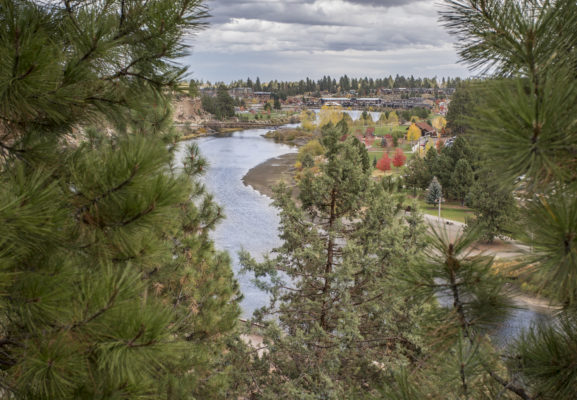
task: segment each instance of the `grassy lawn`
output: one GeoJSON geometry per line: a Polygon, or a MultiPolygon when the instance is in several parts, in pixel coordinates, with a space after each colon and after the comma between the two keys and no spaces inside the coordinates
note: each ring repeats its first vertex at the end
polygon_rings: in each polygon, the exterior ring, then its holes
{"type": "MultiPolygon", "coordinates": [[[[407,126],[396,126],[378,125],[374,125],[375,130],[374,132],[375,136],[383,136],[387,134],[392,134],[396,132],[400,132],[404,135],[407,130],[407,126]]],[[[361,133],[364,134],[368,126],[360,125],[353,125],[351,128],[352,132],[356,134],[357,130],[361,130],[361,133]]]]}
{"type": "MultiPolygon", "coordinates": [[[[474,215],[472,210],[466,207],[461,206],[459,203],[451,202],[441,203],[441,217],[444,218],[455,221],[465,223],[467,217],[471,217],[474,215]]],[[[430,215],[437,216],[438,214],[438,206],[433,206],[428,204],[422,200],[418,200],[419,208],[425,213],[430,215]]]]}

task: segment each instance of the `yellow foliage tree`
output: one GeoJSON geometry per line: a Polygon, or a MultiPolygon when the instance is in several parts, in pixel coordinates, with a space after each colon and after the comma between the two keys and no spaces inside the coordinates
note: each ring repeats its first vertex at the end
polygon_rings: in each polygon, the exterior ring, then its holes
{"type": "Polygon", "coordinates": [[[342,118],[342,108],[333,106],[323,106],[319,113],[319,120],[320,126],[324,126],[330,122],[334,125],[339,122],[342,118]]]}
{"type": "Polygon", "coordinates": [[[432,126],[438,131],[440,131],[445,127],[447,122],[445,118],[441,116],[437,116],[439,117],[434,118],[432,122],[432,126]]]}
{"type": "Polygon", "coordinates": [[[389,114],[387,121],[388,124],[390,125],[397,126],[399,123],[399,118],[395,111],[391,111],[389,114]]]}
{"type": "Polygon", "coordinates": [[[380,115],[379,120],[378,118],[378,123],[382,125],[388,124],[388,120],[387,116],[385,112],[382,112],[380,115]]]}
{"type": "Polygon", "coordinates": [[[423,155],[426,155],[429,149],[433,147],[434,145],[432,140],[428,140],[424,148],[424,152],[423,155]]]}
{"type": "Polygon", "coordinates": [[[310,141],[299,149],[297,160],[302,161],[307,153],[308,154],[313,157],[315,157],[324,154],[325,150],[318,140],[315,139],[310,141]]]}
{"type": "Polygon", "coordinates": [[[316,115],[313,111],[307,110],[301,112],[300,117],[301,125],[304,130],[311,131],[315,129],[316,125],[316,115]]]}
{"type": "Polygon", "coordinates": [[[407,139],[411,141],[415,141],[419,139],[421,136],[421,131],[413,122],[409,128],[407,134],[407,139]]]}

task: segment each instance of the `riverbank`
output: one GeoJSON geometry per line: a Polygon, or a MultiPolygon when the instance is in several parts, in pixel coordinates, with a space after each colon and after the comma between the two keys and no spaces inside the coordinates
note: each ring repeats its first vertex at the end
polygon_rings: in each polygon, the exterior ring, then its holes
{"type": "Polygon", "coordinates": [[[250,186],[258,192],[271,198],[273,197],[273,187],[283,181],[292,189],[294,194],[297,189],[293,176],[293,170],[297,157],[297,153],[289,153],[268,160],[251,169],[242,179],[243,183],[247,186],[250,186]]]}
{"type": "Polygon", "coordinates": [[[208,136],[229,134],[240,130],[277,128],[289,124],[298,123],[301,119],[296,115],[279,118],[275,118],[267,120],[261,120],[241,121],[237,119],[221,121],[213,120],[201,121],[203,122],[195,124],[185,123],[179,123],[175,124],[176,128],[181,130],[183,134],[179,139],[180,141],[193,139],[208,136]]]}

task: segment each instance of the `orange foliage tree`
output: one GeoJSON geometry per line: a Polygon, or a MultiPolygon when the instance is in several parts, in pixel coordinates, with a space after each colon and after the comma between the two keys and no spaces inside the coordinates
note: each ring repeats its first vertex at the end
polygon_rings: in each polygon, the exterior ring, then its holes
{"type": "Polygon", "coordinates": [[[401,148],[397,148],[395,151],[395,154],[392,161],[393,165],[398,168],[404,165],[406,160],[406,156],[401,148]]]}
{"type": "Polygon", "coordinates": [[[391,169],[391,160],[389,157],[388,153],[385,152],[381,158],[382,159],[379,159],[377,163],[376,168],[382,171],[387,171],[391,169]]]}

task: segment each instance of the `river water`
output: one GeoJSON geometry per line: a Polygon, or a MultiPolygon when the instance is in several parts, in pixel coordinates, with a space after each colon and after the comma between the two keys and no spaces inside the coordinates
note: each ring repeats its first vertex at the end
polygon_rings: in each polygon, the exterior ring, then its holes
{"type": "MultiPolygon", "coordinates": [[[[250,169],[267,160],[287,153],[296,152],[294,147],[278,143],[262,137],[269,129],[252,129],[235,132],[227,137],[206,137],[194,140],[199,146],[202,155],[209,163],[209,167],[203,179],[208,191],[212,193],[216,202],[223,206],[226,218],[218,226],[212,235],[217,248],[228,252],[232,259],[232,267],[238,279],[244,298],[242,302],[243,317],[250,317],[253,311],[267,303],[267,296],[252,284],[250,275],[239,275],[240,265],[238,259],[238,251],[245,249],[258,259],[275,247],[279,245],[278,232],[279,219],[276,211],[271,205],[271,200],[250,187],[243,184],[242,179],[250,169]]],[[[547,320],[551,317],[532,310],[519,308],[513,310],[507,319],[493,336],[496,342],[503,345],[519,335],[522,330],[530,328],[533,323],[547,320]]],[[[184,156],[185,141],[177,154],[177,160],[184,156]]]]}
{"type": "MultiPolygon", "coordinates": [[[[203,179],[208,191],[212,193],[216,202],[223,207],[226,218],[217,227],[212,236],[218,249],[227,251],[232,259],[232,263],[244,297],[242,303],[243,317],[250,317],[254,310],[266,304],[268,298],[252,284],[250,274],[238,275],[239,267],[238,252],[242,249],[248,250],[256,259],[279,245],[278,232],[279,219],[276,211],[271,205],[271,199],[243,184],[242,179],[250,169],[271,158],[296,151],[295,147],[277,143],[262,137],[269,129],[252,129],[235,132],[228,137],[204,137],[195,140],[201,151],[202,156],[208,161],[209,167],[203,179]]],[[[183,156],[186,142],[180,146],[181,151],[177,155],[177,159],[183,156]]]]}

